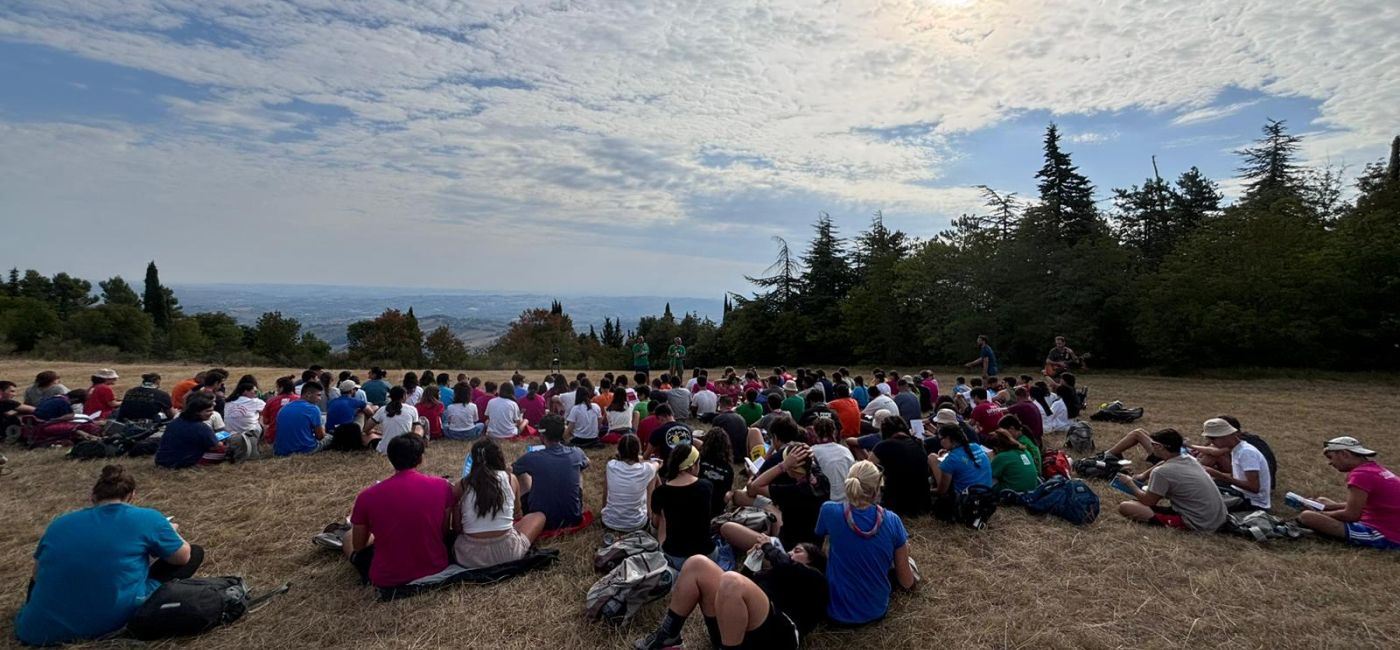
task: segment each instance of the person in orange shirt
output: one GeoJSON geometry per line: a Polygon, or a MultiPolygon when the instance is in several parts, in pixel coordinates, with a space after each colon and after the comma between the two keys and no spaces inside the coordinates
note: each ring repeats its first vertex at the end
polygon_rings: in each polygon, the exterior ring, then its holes
{"type": "Polygon", "coordinates": [[[858,402],[850,396],[850,388],[843,384],[835,384],[833,388],[835,399],[827,403],[828,408],[835,412],[841,425],[841,438],[857,437],[861,435],[861,410],[858,402]]]}
{"type": "Polygon", "coordinates": [[[186,395],[192,390],[198,387],[202,386],[207,373],[202,371],[198,373],[192,378],[180,382],[172,389],[171,394],[172,405],[174,409],[178,411],[183,409],[186,395]]]}
{"type": "Polygon", "coordinates": [[[605,377],[599,380],[599,393],[591,400],[600,407],[600,409],[606,411],[614,399],[612,389],[612,381],[605,377]]]}

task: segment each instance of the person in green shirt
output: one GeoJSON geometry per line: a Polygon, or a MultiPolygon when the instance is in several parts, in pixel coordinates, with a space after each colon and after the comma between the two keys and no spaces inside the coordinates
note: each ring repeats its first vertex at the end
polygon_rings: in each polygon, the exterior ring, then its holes
{"type": "Polygon", "coordinates": [[[998,428],[1008,431],[1024,448],[1030,455],[1037,468],[1042,467],[1042,451],[1030,436],[1031,431],[1016,415],[1006,415],[999,420],[998,428]]]}
{"type": "Polygon", "coordinates": [[[1024,492],[1035,488],[1040,482],[1039,466],[1033,462],[1030,454],[1022,443],[1013,437],[1013,434],[1005,429],[997,429],[988,441],[995,453],[991,463],[994,491],[1011,490],[1017,492],[1024,492]]]}
{"type": "Polygon", "coordinates": [[[676,337],[673,344],[668,349],[667,354],[669,361],[669,372],[673,378],[678,378],[683,382],[684,359],[687,352],[681,337],[676,337]]]}
{"type": "Polygon", "coordinates": [[[631,349],[633,358],[634,370],[642,372],[649,372],[649,359],[650,349],[643,336],[638,336],[631,349]]]}
{"type": "Polygon", "coordinates": [[[798,392],[797,384],[793,380],[788,380],[783,386],[786,397],[781,404],[781,409],[788,412],[792,417],[795,422],[800,420],[806,408],[806,401],[798,392]]]}
{"type": "Polygon", "coordinates": [[[753,427],[757,421],[763,417],[764,413],[764,409],[762,405],[758,403],[758,391],[750,389],[746,392],[744,402],[737,407],[734,411],[743,418],[747,426],[753,427]]]}

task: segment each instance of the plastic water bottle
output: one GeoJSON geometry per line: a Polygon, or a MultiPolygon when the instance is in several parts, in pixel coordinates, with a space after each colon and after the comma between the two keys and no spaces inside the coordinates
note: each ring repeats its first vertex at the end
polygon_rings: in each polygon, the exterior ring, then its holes
{"type": "Polygon", "coordinates": [[[466,457],[462,470],[462,476],[465,477],[469,474],[471,469],[473,465],[473,459],[470,453],[466,457]]]}

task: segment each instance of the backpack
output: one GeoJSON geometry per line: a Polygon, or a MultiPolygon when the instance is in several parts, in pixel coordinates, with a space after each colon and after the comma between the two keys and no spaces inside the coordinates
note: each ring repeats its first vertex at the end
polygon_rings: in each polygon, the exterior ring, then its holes
{"type": "Polygon", "coordinates": [[[146,421],[131,421],[109,420],[102,429],[102,438],[95,440],[78,440],[65,456],[70,459],[101,459],[126,455],[165,427],[164,422],[146,421]]]}
{"type": "Polygon", "coordinates": [[[104,439],[102,440],[83,440],[75,443],[64,456],[69,459],[79,460],[100,459],[109,458],[121,455],[123,450],[116,445],[104,439]]]}
{"type": "Polygon", "coordinates": [[[1099,498],[1084,481],[1056,475],[1033,489],[1020,495],[1022,503],[1032,514],[1050,514],[1066,520],[1075,525],[1093,524],[1100,512],[1099,498]]]}
{"type": "Polygon", "coordinates": [[[1271,485],[1277,488],[1277,469],[1278,469],[1276,457],[1272,449],[1264,439],[1257,434],[1246,432],[1241,432],[1240,437],[1246,442],[1257,448],[1264,457],[1269,469],[1271,480],[1271,485]]]}
{"type": "Polygon", "coordinates": [[[1119,401],[1115,401],[1101,405],[1099,410],[1090,416],[1090,420],[1123,423],[1130,423],[1142,417],[1145,410],[1141,407],[1129,409],[1119,401]]]}
{"type": "Polygon", "coordinates": [[[1082,458],[1073,462],[1073,473],[1082,478],[1094,478],[1108,480],[1131,467],[1131,461],[1114,456],[1106,452],[1090,457],[1082,458]]]}
{"type": "Polygon", "coordinates": [[[1066,445],[1077,454],[1086,455],[1093,453],[1095,449],[1092,427],[1086,422],[1079,421],[1075,421],[1071,424],[1066,436],[1066,445]]]}
{"type": "Polygon", "coordinates": [[[776,521],[776,515],[764,509],[751,506],[744,506],[718,515],[711,519],[710,526],[711,535],[718,535],[721,526],[725,523],[737,523],[753,531],[766,534],[770,531],[772,526],[776,521]]]}
{"type": "Polygon", "coordinates": [[[1257,542],[1265,542],[1272,539],[1284,539],[1297,540],[1304,536],[1305,531],[1294,522],[1287,522],[1265,511],[1254,510],[1247,513],[1229,514],[1223,527],[1224,531],[1252,539],[1257,542]]]}
{"type": "Polygon", "coordinates": [[[256,430],[247,432],[232,433],[227,440],[227,448],[226,459],[233,463],[256,460],[261,459],[261,451],[259,445],[259,434],[256,430]]]}
{"type": "Polygon", "coordinates": [[[974,485],[969,487],[967,491],[957,495],[955,521],[978,530],[983,529],[997,509],[1000,498],[997,493],[989,487],[982,485],[974,485]]]}
{"type": "Polygon", "coordinates": [[[612,570],[629,557],[649,552],[655,552],[660,550],[660,544],[655,538],[643,531],[635,531],[621,536],[595,552],[593,563],[596,572],[606,573],[612,570]]]}
{"type": "Polygon", "coordinates": [[[1062,476],[1068,478],[1071,476],[1071,461],[1065,452],[1059,448],[1052,450],[1046,450],[1042,459],[1042,478],[1049,479],[1056,476],[1062,476]]]}
{"type": "Polygon", "coordinates": [[[127,629],[136,639],[151,640],[199,634],[218,626],[235,622],[255,605],[289,589],[286,585],[253,599],[243,578],[235,576],[221,577],[175,580],[162,585],[136,609],[127,624],[127,629]]]}
{"type": "Polygon", "coordinates": [[[671,591],[676,575],[669,566],[666,556],[661,551],[651,551],[628,557],[590,587],[585,597],[584,610],[586,619],[603,621],[616,625],[623,624],[639,611],[643,605],[667,595],[671,591]]]}

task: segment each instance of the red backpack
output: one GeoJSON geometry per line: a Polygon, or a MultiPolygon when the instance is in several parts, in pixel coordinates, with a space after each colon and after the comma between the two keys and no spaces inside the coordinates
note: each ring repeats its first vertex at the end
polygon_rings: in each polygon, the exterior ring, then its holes
{"type": "Polygon", "coordinates": [[[1044,455],[1042,463],[1042,474],[1045,479],[1049,479],[1055,476],[1063,476],[1067,478],[1071,478],[1071,464],[1069,458],[1063,450],[1057,449],[1053,450],[1047,450],[1044,455]]]}

